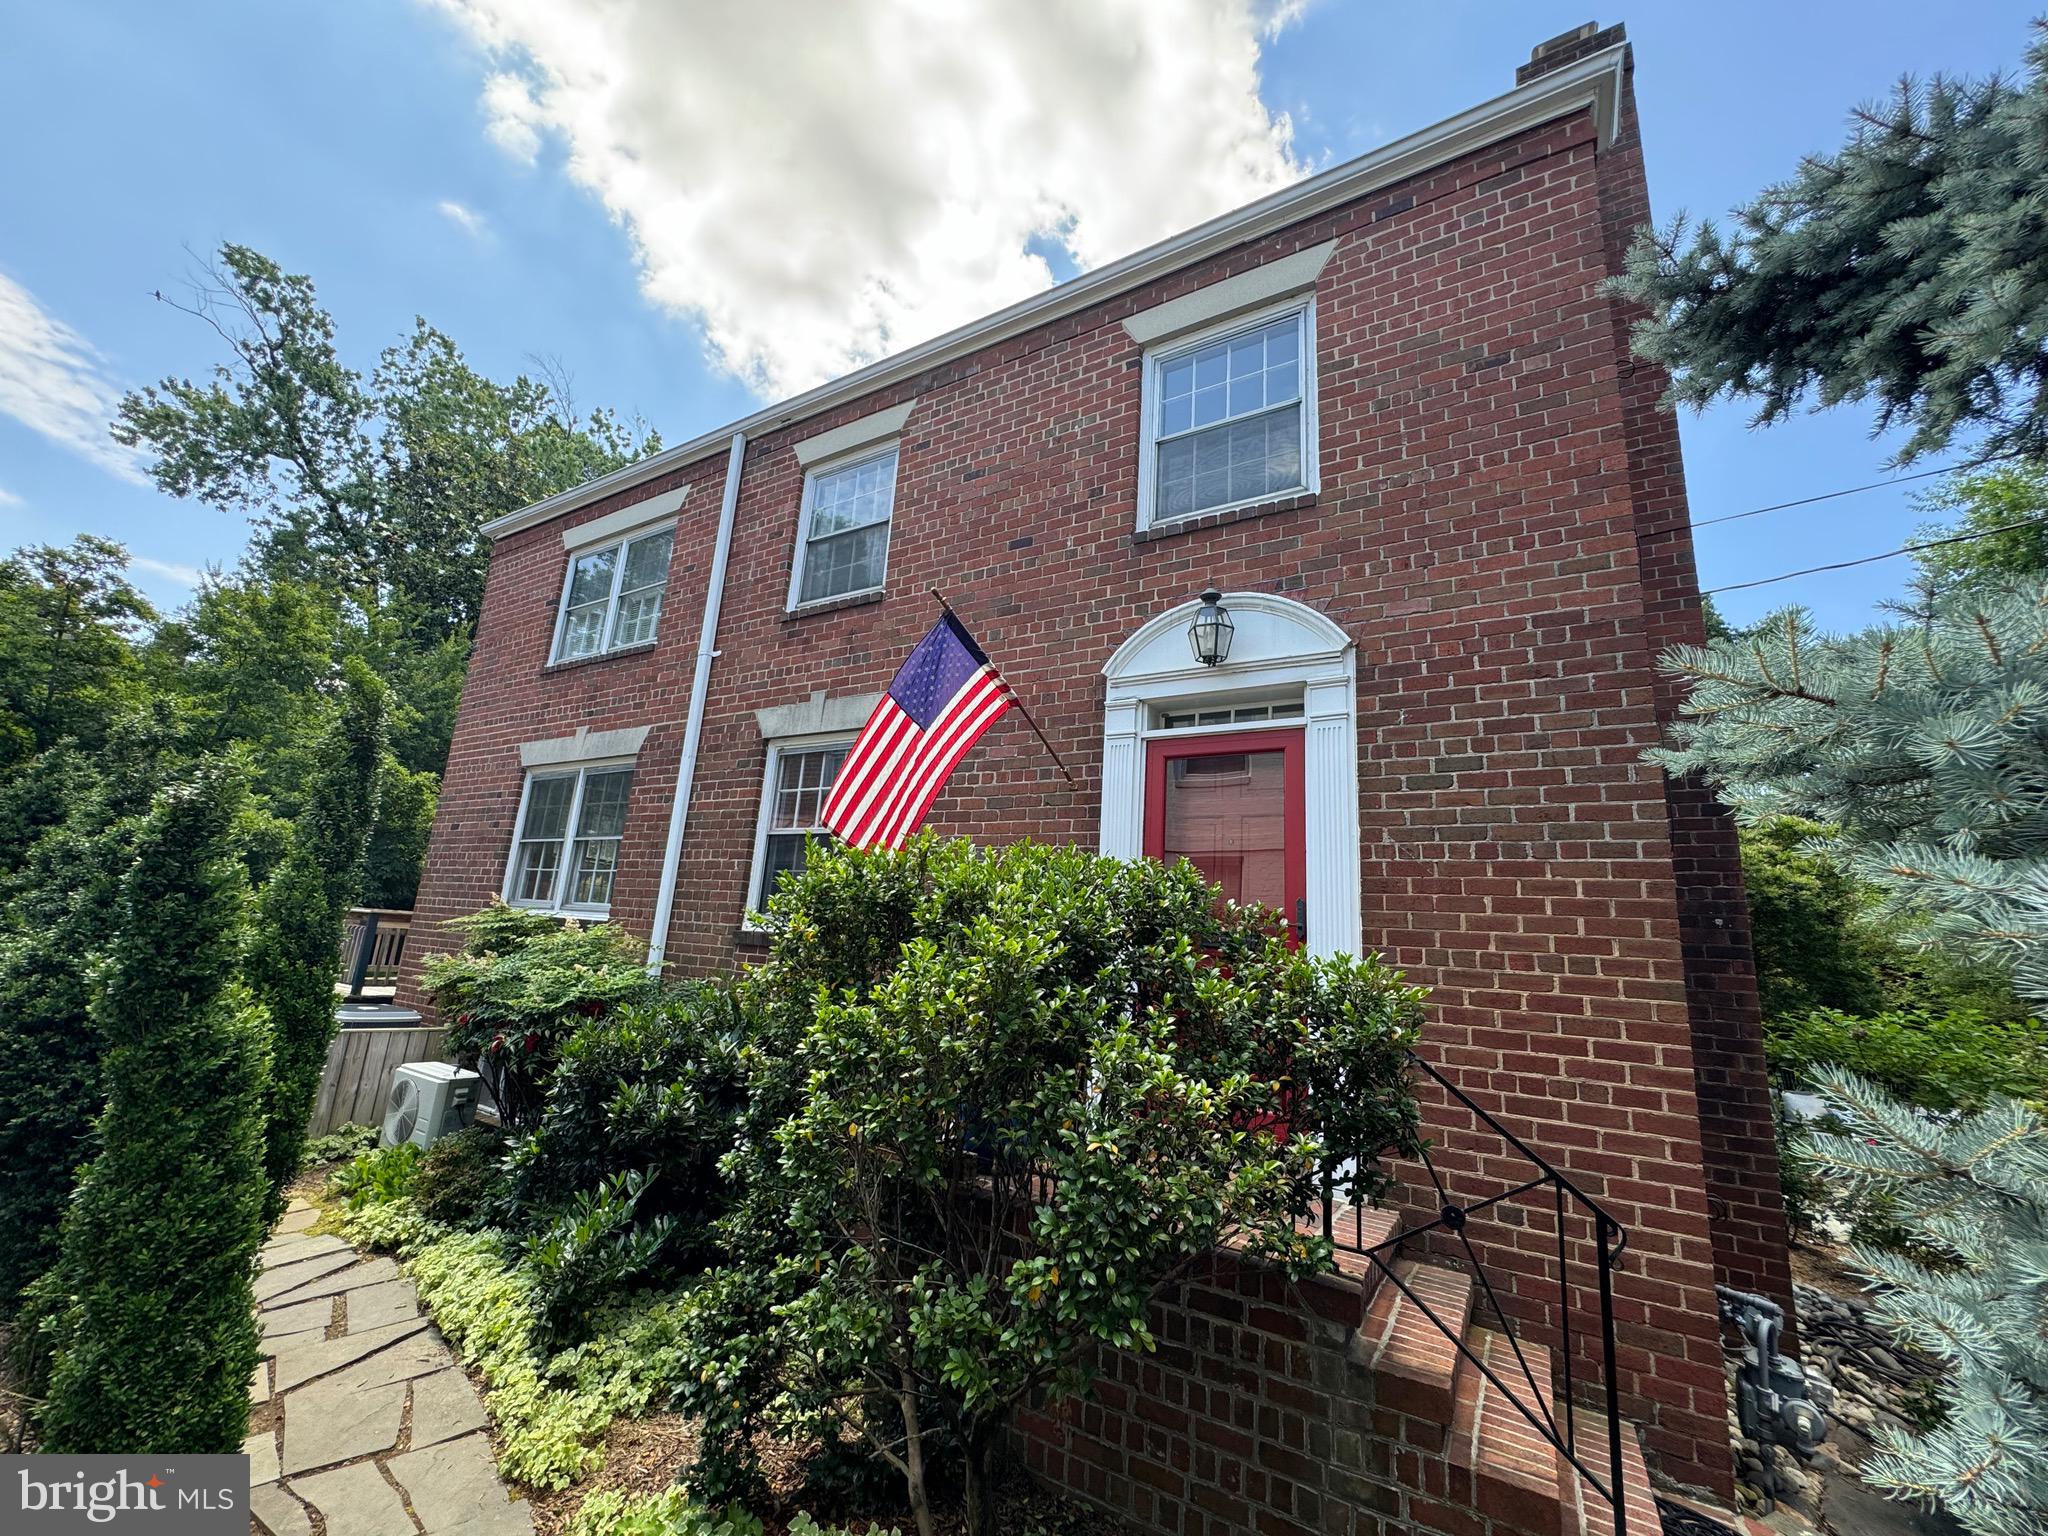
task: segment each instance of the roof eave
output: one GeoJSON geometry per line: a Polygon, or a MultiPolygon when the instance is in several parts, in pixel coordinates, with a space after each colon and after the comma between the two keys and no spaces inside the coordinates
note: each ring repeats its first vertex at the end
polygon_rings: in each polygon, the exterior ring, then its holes
{"type": "Polygon", "coordinates": [[[1432,126],[987,316],[661,452],[486,523],[480,531],[493,541],[589,505],[667,472],[688,466],[726,448],[733,436],[780,428],[1107,300],[1178,270],[1576,110],[1591,108],[1602,145],[1612,142],[1618,128],[1627,44],[1618,44],[1432,126]]]}

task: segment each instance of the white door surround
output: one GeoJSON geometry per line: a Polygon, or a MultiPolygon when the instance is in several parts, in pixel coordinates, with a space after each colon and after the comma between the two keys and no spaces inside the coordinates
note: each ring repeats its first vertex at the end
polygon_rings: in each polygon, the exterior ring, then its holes
{"type": "Polygon", "coordinates": [[[1361,952],[1361,871],[1358,788],[1355,645],[1333,621],[1303,604],[1270,594],[1232,591],[1223,600],[1236,625],[1229,661],[1215,667],[1202,666],[1192,656],[1187,630],[1200,601],[1193,598],[1149,620],[1123,642],[1105,665],[1106,692],[1100,850],[1104,855],[1136,859],[1143,849],[1144,745],[1163,706],[1212,706],[1297,693],[1303,698],[1307,948],[1312,955],[1361,952]]]}

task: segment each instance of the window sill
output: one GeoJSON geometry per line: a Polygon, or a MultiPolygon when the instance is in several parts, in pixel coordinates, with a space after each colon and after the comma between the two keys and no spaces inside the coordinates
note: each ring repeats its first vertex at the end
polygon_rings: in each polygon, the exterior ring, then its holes
{"type": "Polygon", "coordinates": [[[885,588],[876,588],[868,591],[815,601],[787,609],[781,616],[782,623],[791,623],[811,616],[861,607],[883,601],[887,594],[885,588]]]}
{"type": "Polygon", "coordinates": [[[1284,495],[1203,514],[1167,521],[1136,530],[1131,537],[1134,544],[1143,544],[1195,532],[1227,526],[1239,522],[1311,508],[1318,504],[1317,492],[1299,491],[1284,495]]]}
{"type": "Polygon", "coordinates": [[[655,649],[659,642],[657,638],[588,655],[552,661],[544,665],[542,670],[545,674],[585,667],[632,656],[640,655],[655,649]]]}
{"type": "Polygon", "coordinates": [[[575,921],[589,923],[601,923],[610,921],[610,912],[608,907],[601,909],[569,909],[543,906],[507,901],[507,905],[519,911],[562,921],[575,921]]]}

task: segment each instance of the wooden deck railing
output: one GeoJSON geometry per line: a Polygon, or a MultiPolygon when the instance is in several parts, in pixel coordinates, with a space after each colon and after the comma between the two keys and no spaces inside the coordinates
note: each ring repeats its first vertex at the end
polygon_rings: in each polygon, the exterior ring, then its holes
{"type": "Polygon", "coordinates": [[[346,916],[341,953],[341,980],[347,1002],[363,1001],[371,992],[389,992],[395,988],[412,919],[412,912],[392,909],[354,908],[346,916]]]}

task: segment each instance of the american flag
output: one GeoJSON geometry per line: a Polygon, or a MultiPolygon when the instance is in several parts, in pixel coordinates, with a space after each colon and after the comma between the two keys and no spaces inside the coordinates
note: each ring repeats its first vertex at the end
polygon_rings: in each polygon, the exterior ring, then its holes
{"type": "Polygon", "coordinates": [[[897,848],[916,831],[953,768],[1012,703],[1007,687],[986,654],[949,609],[909,656],[874,709],[841,766],[821,816],[823,824],[852,846],[897,848]]]}

